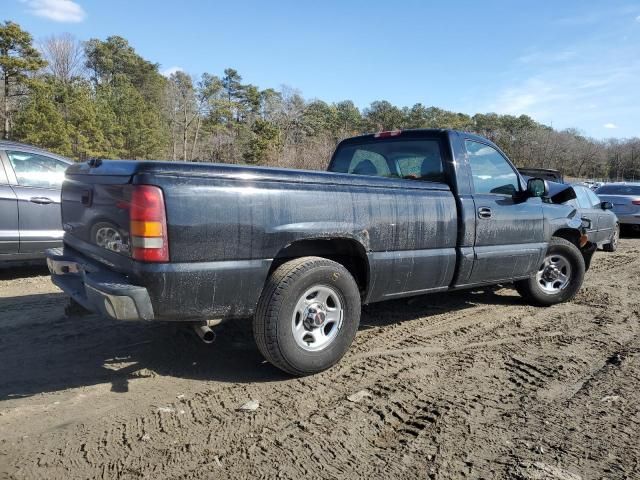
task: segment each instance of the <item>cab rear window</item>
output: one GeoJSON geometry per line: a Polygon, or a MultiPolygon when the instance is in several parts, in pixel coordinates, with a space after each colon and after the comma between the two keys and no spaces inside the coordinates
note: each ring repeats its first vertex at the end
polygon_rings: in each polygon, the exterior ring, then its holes
{"type": "Polygon", "coordinates": [[[394,178],[398,178],[428,181],[444,181],[444,174],[442,156],[439,141],[427,139],[417,140],[399,140],[372,141],[359,144],[348,144],[339,147],[329,168],[331,172],[394,178]]]}

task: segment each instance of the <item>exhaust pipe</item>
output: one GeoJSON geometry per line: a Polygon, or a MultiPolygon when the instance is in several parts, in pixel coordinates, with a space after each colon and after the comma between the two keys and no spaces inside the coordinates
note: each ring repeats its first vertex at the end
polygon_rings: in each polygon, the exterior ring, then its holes
{"type": "Polygon", "coordinates": [[[204,343],[209,344],[213,343],[216,338],[216,334],[208,325],[204,324],[198,324],[193,326],[193,328],[197,335],[201,338],[204,343]]]}

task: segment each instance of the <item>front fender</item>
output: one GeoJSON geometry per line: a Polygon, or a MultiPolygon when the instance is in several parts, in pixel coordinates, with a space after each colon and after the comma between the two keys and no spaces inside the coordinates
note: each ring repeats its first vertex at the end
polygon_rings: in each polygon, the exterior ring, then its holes
{"type": "Polygon", "coordinates": [[[587,234],[587,229],[582,220],[577,214],[576,208],[566,205],[557,205],[547,204],[545,210],[546,227],[549,239],[554,236],[565,238],[575,244],[580,250],[583,256],[585,263],[585,267],[588,271],[592,257],[598,246],[583,237],[587,234]]]}
{"type": "Polygon", "coordinates": [[[573,206],[558,204],[548,204],[544,203],[543,208],[545,223],[545,237],[547,241],[558,232],[561,230],[573,230],[578,237],[584,233],[581,218],[577,215],[577,211],[573,206]]]}

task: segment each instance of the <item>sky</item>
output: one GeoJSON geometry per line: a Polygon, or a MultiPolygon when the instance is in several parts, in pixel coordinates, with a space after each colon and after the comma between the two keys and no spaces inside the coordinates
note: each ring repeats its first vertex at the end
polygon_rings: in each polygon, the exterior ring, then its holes
{"type": "Polygon", "coordinates": [[[237,69],[245,81],[263,88],[287,86],[297,89],[307,98],[334,102],[349,99],[362,109],[375,100],[385,100],[402,107],[418,103],[471,114],[493,112],[516,115],[525,114],[556,129],[575,128],[594,138],[640,137],[640,0],[580,1],[576,0],[521,2],[492,0],[476,1],[387,1],[367,0],[280,1],[131,0],[0,0],[4,7],[0,19],[17,22],[37,39],[66,32],[82,40],[119,35],[127,39],[141,56],[160,65],[160,71],[167,73],[179,69],[196,76],[204,72],[220,75],[227,66],[237,69]]]}

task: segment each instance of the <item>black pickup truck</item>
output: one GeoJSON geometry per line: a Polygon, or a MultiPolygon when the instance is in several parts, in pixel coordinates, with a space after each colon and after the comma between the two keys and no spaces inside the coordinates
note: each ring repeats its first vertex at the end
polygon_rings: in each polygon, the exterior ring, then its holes
{"type": "Polygon", "coordinates": [[[319,372],[336,363],[348,349],[358,329],[361,305],[395,298],[511,282],[524,297],[537,305],[549,305],[568,300],[579,290],[593,249],[574,207],[549,203],[546,181],[535,178],[525,182],[504,153],[490,141],[468,133],[446,130],[389,131],[347,139],[338,144],[327,172],[211,164],[143,161],[93,161],[69,167],[62,190],[64,248],[47,251],[53,282],[85,308],[118,320],[163,320],[192,322],[202,337],[208,339],[209,327],[229,318],[252,316],[255,339],[262,354],[276,366],[297,376],[319,372]]]}

